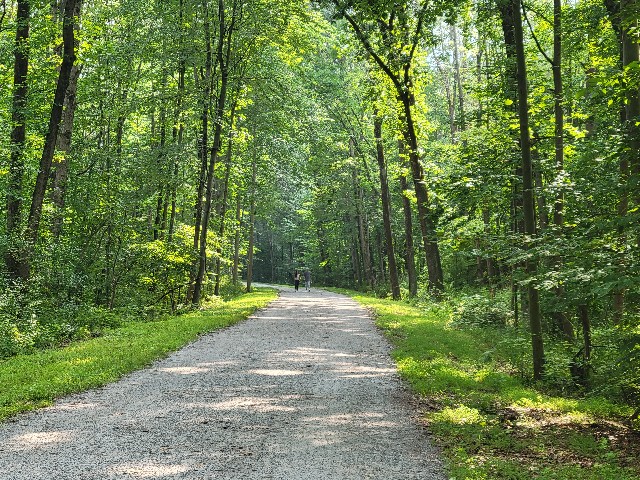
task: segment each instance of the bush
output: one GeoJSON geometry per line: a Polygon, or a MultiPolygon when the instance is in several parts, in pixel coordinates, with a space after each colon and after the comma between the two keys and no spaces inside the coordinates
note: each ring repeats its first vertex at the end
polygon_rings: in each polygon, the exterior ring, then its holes
{"type": "Polygon", "coordinates": [[[499,297],[489,298],[483,295],[476,294],[459,298],[457,303],[453,310],[452,317],[452,325],[459,327],[484,328],[489,327],[502,328],[510,324],[513,318],[513,314],[509,307],[508,303],[499,297]]]}

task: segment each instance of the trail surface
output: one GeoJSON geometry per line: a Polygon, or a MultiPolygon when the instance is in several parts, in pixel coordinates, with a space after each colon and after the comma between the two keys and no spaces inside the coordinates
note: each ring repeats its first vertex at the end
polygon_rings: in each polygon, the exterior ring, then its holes
{"type": "Polygon", "coordinates": [[[209,479],[304,479],[327,480],[362,479],[444,479],[441,466],[425,432],[417,425],[408,397],[389,357],[389,347],[365,311],[349,298],[324,291],[298,292],[284,288],[279,299],[247,321],[206,336],[147,369],[132,374],[109,386],[62,399],[50,408],[20,416],[0,426],[0,480],[209,479]]]}

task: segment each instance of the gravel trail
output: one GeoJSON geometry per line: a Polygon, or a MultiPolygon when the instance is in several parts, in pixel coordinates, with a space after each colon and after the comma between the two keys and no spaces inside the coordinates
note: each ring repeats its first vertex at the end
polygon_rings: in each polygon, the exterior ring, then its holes
{"type": "Polygon", "coordinates": [[[66,397],[51,407],[20,416],[0,425],[0,480],[190,479],[306,479],[325,480],[362,479],[445,479],[437,452],[417,422],[410,401],[390,359],[388,343],[376,329],[366,311],[344,296],[318,290],[307,292],[282,289],[280,298],[245,322],[205,336],[167,358],[106,387],[66,397]]]}

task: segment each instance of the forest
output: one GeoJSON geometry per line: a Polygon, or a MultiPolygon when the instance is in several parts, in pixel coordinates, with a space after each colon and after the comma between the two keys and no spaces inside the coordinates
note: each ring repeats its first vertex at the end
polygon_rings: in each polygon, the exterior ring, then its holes
{"type": "Polygon", "coordinates": [[[504,339],[514,374],[564,395],[600,395],[632,407],[631,422],[640,417],[640,2],[633,0],[397,0],[4,0],[0,1],[0,224],[0,358],[89,338],[127,319],[179,314],[199,307],[208,298],[252,289],[252,282],[291,284],[294,270],[311,270],[314,285],[347,288],[418,305],[451,304],[451,328],[480,329],[504,339]]]}

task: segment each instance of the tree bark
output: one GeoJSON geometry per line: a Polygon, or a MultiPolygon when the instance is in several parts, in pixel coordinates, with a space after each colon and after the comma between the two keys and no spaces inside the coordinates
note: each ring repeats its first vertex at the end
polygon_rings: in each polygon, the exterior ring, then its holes
{"type": "MultiPolygon", "coordinates": [[[[368,238],[368,226],[363,211],[363,204],[364,200],[362,188],[360,185],[356,168],[354,167],[352,173],[352,182],[354,190],[355,214],[356,215],[358,240],[361,252],[364,275],[370,288],[374,288],[375,280],[373,275],[371,253],[368,238]]],[[[353,138],[350,138],[350,157],[355,158],[355,143],[353,138]]]]}
{"type": "MultiPolygon", "coordinates": [[[[629,172],[628,185],[630,200],[637,209],[640,205],[640,88],[636,87],[627,88],[625,101],[625,114],[626,118],[625,133],[628,154],[629,172]]],[[[621,12],[624,17],[622,39],[622,50],[623,70],[640,62],[640,45],[638,39],[638,29],[639,25],[638,14],[640,7],[637,0],[621,0],[621,12]]],[[[636,247],[640,247],[640,235],[635,239],[636,247]]]]}
{"type": "MultiPolygon", "coordinates": [[[[526,63],[520,5],[520,0],[509,0],[513,3],[514,21],[514,33],[517,67],[518,112],[520,128],[520,144],[522,155],[522,176],[523,206],[525,235],[530,238],[525,238],[525,244],[529,243],[536,234],[535,206],[531,149],[531,143],[529,129],[528,92],[526,63]]],[[[534,380],[540,380],[544,372],[544,349],[543,345],[541,315],[538,290],[533,281],[528,285],[528,311],[532,342],[534,380]]],[[[534,277],[538,271],[535,259],[528,259],[526,263],[526,272],[530,277],[534,277]]]]}
{"type": "Polygon", "coordinates": [[[396,74],[389,65],[378,54],[364,32],[354,18],[343,9],[342,13],[353,29],[357,38],[376,63],[392,82],[396,90],[398,99],[402,106],[400,117],[401,121],[404,125],[402,132],[409,151],[409,161],[411,168],[417,200],[419,222],[425,251],[429,283],[429,291],[437,297],[444,289],[443,274],[434,220],[431,216],[424,171],[420,161],[417,136],[412,110],[414,104],[413,83],[411,72],[412,65],[416,49],[422,34],[424,8],[420,13],[413,36],[413,43],[409,45],[404,45],[403,48],[409,48],[408,52],[403,54],[404,62],[401,66],[401,73],[396,74]]]}
{"type": "Polygon", "coordinates": [[[374,116],[374,135],[376,143],[376,149],[380,180],[385,237],[389,272],[389,277],[393,299],[398,301],[401,297],[400,288],[393,244],[393,235],[391,223],[391,204],[386,163],[383,144],[382,133],[382,120],[375,111],[374,116]]]}
{"type": "MultiPolygon", "coordinates": [[[[175,116],[175,125],[173,131],[173,141],[177,144],[179,153],[182,149],[184,134],[184,123],[183,123],[185,84],[186,65],[184,47],[184,0],[180,0],[179,5],[179,23],[180,27],[179,52],[180,58],[178,68],[177,101],[175,116]]],[[[171,185],[171,206],[169,218],[168,239],[172,243],[175,229],[177,206],[177,194],[179,167],[178,156],[173,161],[173,175],[171,185]]]]}
{"type": "Polygon", "coordinates": [[[5,263],[10,277],[14,280],[28,278],[28,271],[24,270],[25,265],[24,257],[25,253],[20,236],[20,231],[22,220],[22,202],[24,167],[24,152],[26,137],[26,113],[28,86],[27,79],[29,63],[30,5],[29,0],[18,0],[16,21],[17,25],[14,48],[14,70],[12,111],[11,152],[8,183],[6,196],[7,206],[6,228],[11,247],[6,252],[5,263]]]}
{"type": "Polygon", "coordinates": [[[214,130],[214,136],[207,173],[206,196],[203,210],[198,261],[198,269],[195,281],[192,301],[192,305],[198,305],[200,301],[205,273],[207,265],[206,252],[208,228],[210,218],[213,194],[214,170],[220,150],[223,119],[227,93],[229,63],[231,55],[231,37],[234,30],[235,14],[235,1],[231,22],[227,31],[225,21],[225,7],[224,0],[219,0],[218,4],[219,18],[219,34],[217,54],[217,62],[220,68],[220,89],[216,109],[216,120],[214,130]],[[224,47],[226,43],[226,51],[224,47]]]}
{"type": "Polygon", "coordinates": [[[459,57],[458,44],[457,27],[452,24],[451,29],[453,44],[454,66],[454,80],[457,87],[458,105],[459,113],[458,111],[457,123],[459,131],[464,131],[466,128],[465,103],[464,93],[461,75],[461,71],[459,57]]]}
{"type": "Polygon", "coordinates": [[[417,202],[419,222],[425,251],[430,293],[437,296],[444,291],[443,274],[437,237],[434,222],[431,217],[428,195],[424,173],[419,156],[417,138],[411,108],[411,101],[405,94],[403,100],[406,129],[402,132],[406,143],[409,148],[409,159],[417,202]]]}
{"type": "Polygon", "coordinates": [[[366,277],[367,283],[371,289],[375,286],[375,281],[373,273],[371,254],[369,242],[368,227],[363,211],[363,195],[362,188],[359,184],[358,177],[354,167],[353,174],[354,197],[358,232],[358,237],[362,259],[364,274],[366,277]]]}
{"type": "Polygon", "coordinates": [[[242,218],[241,199],[238,193],[236,200],[236,213],[235,220],[234,247],[233,263],[232,272],[232,281],[234,285],[237,285],[239,281],[239,263],[240,237],[242,218]]]}
{"type": "Polygon", "coordinates": [[[215,268],[215,280],[214,295],[218,296],[220,292],[221,260],[222,250],[222,243],[224,238],[225,228],[225,219],[227,208],[227,203],[229,187],[229,182],[232,163],[233,131],[236,104],[234,101],[230,115],[230,122],[228,139],[226,157],[226,164],[223,189],[223,194],[220,206],[220,214],[219,239],[218,246],[216,250],[217,254],[215,268]]]}
{"type": "MultiPolygon", "coordinates": [[[[194,242],[193,247],[196,252],[199,248],[202,218],[203,212],[203,198],[207,179],[206,175],[207,171],[208,149],[209,114],[211,103],[211,81],[213,65],[211,37],[209,15],[207,6],[209,1],[204,1],[204,31],[206,47],[205,71],[202,79],[203,87],[203,92],[201,110],[201,136],[199,140],[199,146],[200,168],[199,172],[197,193],[195,205],[194,232],[194,242]]],[[[193,279],[191,283],[195,282],[195,273],[194,271],[193,279]]],[[[192,298],[192,291],[190,295],[192,298]]]]}
{"type": "Polygon", "coordinates": [[[74,64],[71,73],[69,86],[66,93],[64,110],[61,128],[57,140],[57,150],[63,153],[63,158],[56,164],[54,174],[52,200],[55,208],[54,217],[52,223],[51,232],[56,240],[60,237],[64,220],[64,214],[65,200],[67,191],[69,170],[69,154],[71,146],[74,118],[77,103],[76,99],[77,83],[82,68],[74,64]]]}
{"type": "Polygon", "coordinates": [[[39,230],[44,199],[48,180],[51,173],[51,168],[64,107],[65,97],[70,81],[72,69],[76,58],[75,51],[75,19],[76,5],[82,0],[68,0],[65,5],[63,27],[63,58],[59,74],[49,121],[48,131],[46,136],[35,184],[28,221],[28,228],[26,238],[28,253],[22,260],[20,271],[24,274],[23,279],[28,279],[30,272],[31,256],[39,237],[39,230]]]}
{"type": "MultiPolygon", "coordinates": [[[[410,298],[417,295],[418,286],[413,237],[413,212],[409,197],[409,186],[405,175],[400,175],[400,183],[403,207],[405,232],[405,267],[407,271],[410,298]]],[[[402,165],[406,165],[406,148],[404,143],[400,140],[398,143],[402,165]]]]}
{"type": "MultiPolygon", "coordinates": [[[[556,177],[564,176],[564,98],[562,68],[562,0],[554,0],[554,39],[553,62],[552,66],[554,87],[554,127],[555,165],[556,177]]],[[[562,236],[564,227],[564,210],[565,206],[563,189],[559,188],[555,198],[553,214],[553,222],[557,236],[562,236]]],[[[572,343],[575,339],[573,327],[566,313],[561,307],[554,312],[555,321],[563,333],[564,339],[572,343]]],[[[560,284],[555,290],[556,297],[560,307],[565,299],[565,288],[560,284]]],[[[562,257],[556,257],[554,261],[556,268],[561,269],[564,263],[562,257]]]]}
{"type": "Polygon", "coordinates": [[[246,292],[252,292],[254,254],[255,232],[256,196],[257,184],[256,186],[257,168],[257,159],[254,153],[252,165],[251,195],[249,229],[249,240],[247,264],[246,292]]]}

